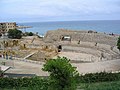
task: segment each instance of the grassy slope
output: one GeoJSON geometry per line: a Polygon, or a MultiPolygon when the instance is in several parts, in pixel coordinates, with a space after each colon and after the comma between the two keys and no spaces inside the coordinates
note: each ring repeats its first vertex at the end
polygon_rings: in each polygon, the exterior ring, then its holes
{"type": "Polygon", "coordinates": [[[85,83],[80,83],[78,89],[79,90],[79,89],[83,90],[81,89],[86,90],[120,90],[120,81],[114,81],[112,82],[107,82],[93,83],[89,83],[91,84],[85,83]]]}

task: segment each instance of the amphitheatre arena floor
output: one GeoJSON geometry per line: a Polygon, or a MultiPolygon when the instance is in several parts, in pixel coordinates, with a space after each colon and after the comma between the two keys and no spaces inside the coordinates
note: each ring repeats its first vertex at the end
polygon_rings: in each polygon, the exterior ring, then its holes
{"type": "MultiPolygon", "coordinates": [[[[72,63],[73,66],[77,67],[77,71],[78,70],[80,74],[91,73],[91,72],[94,73],[96,72],[107,71],[107,72],[114,71],[112,72],[116,71],[120,71],[120,59],[116,59],[118,60],[113,60],[105,61],[90,63],[72,63]]],[[[42,68],[44,63],[42,62],[38,63],[40,64],[36,63],[27,62],[25,61],[13,60],[14,62],[14,67],[6,72],[6,73],[19,74],[36,74],[38,76],[46,76],[50,75],[46,72],[42,71],[42,68]]]]}

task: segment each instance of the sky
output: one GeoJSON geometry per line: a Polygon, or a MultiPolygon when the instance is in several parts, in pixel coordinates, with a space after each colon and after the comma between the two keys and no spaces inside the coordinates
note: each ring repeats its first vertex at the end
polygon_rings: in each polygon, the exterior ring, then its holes
{"type": "Polygon", "coordinates": [[[120,20],[120,0],[0,0],[0,22],[9,21],[26,22],[35,22],[52,21],[69,21],[92,20],[120,20]]]}

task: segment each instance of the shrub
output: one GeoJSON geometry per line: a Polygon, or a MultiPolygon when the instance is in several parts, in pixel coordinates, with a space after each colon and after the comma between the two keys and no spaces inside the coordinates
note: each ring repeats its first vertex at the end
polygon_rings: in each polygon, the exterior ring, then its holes
{"type": "Polygon", "coordinates": [[[0,88],[20,88],[24,87],[27,88],[31,88],[36,87],[36,89],[31,89],[34,90],[39,90],[37,89],[42,90],[47,90],[49,84],[47,79],[43,79],[38,77],[33,77],[35,78],[15,78],[17,79],[11,78],[0,78],[0,88]]]}
{"type": "Polygon", "coordinates": [[[99,82],[113,81],[115,81],[120,80],[120,73],[109,73],[105,72],[102,72],[98,73],[91,73],[83,75],[82,74],[79,78],[79,82],[86,83],[99,82]]]}
{"type": "Polygon", "coordinates": [[[27,36],[32,36],[35,35],[31,32],[26,32],[22,35],[27,36]]]}
{"type": "Polygon", "coordinates": [[[21,39],[22,35],[22,31],[15,29],[10,29],[8,32],[8,37],[14,39],[21,39]]]}
{"type": "Polygon", "coordinates": [[[30,36],[33,36],[33,33],[31,32],[30,31],[28,35],[30,36]]]}
{"type": "Polygon", "coordinates": [[[44,63],[44,67],[43,69],[44,71],[48,71],[50,73],[49,82],[50,80],[50,85],[49,89],[52,90],[75,90],[76,88],[77,77],[79,76],[78,72],[77,72],[75,67],[74,67],[70,64],[70,60],[68,60],[68,59],[64,57],[62,58],[58,57],[57,59],[52,59],[47,61],[45,65],[44,63]]]}

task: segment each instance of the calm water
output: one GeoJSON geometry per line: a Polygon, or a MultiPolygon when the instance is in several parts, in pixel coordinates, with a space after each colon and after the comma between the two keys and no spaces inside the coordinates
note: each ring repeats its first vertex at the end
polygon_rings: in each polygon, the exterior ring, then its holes
{"type": "Polygon", "coordinates": [[[27,31],[38,32],[40,34],[44,34],[49,30],[54,30],[62,28],[66,29],[75,30],[94,30],[99,32],[103,32],[110,33],[120,34],[120,20],[107,20],[109,21],[105,20],[107,21],[69,21],[53,22],[38,22],[22,23],[18,23],[18,25],[32,26],[34,28],[29,28],[25,30],[22,31],[27,31]]]}

